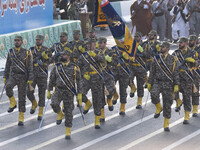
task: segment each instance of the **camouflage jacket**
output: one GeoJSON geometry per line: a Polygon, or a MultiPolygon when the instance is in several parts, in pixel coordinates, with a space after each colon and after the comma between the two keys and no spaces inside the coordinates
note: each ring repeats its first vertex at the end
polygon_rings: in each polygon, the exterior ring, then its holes
{"type": "Polygon", "coordinates": [[[80,40],[76,41],[74,40],[70,42],[72,49],[72,56],[73,62],[75,62],[76,63],[78,58],[79,58],[81,54],[82,54],[81,49],[85,47],[84,41],[80,40]]]}
{"type": "Polygon", "coordinates": [[[13,48],[17,58],[25,65],[25,73],[15,64],[10,55],[10,50],[7,57],[7,58],[4,74],[4,78],[8,79],[10,75],[11,76],[16,77],[21,74],[22,75],[26,75],[26,79],[32,81],[33,79],[33,61],[32,56],[29,50],[27,50],[21,47],[19,51],[16,50],[16,48],[13,48]]]}
{"type": "MultiPolygon", "coordinates": [[[[154,59],[152,63],[151,70],[150,68],[150,73],[148,81],[148,83],[152,84],[156,81],[171,82],[169,78],[168,78],[160,67],[157,63],[155,59],[154,59]]],[[[168,54],[166,58],[164,59],[163,60],[166,65],[171,72],[173,77],[173,85],[179,85],[179,66],[178,66],[179,64],[175,56],[173,56],[169,54],[168,54]]]]}
{"type": "MultiPolygon", "coordinates": [[[[71,62],[68,65],[64,63],[62,63],[63,69],[66,75],[68,76],[69,80],[74,87],[76,87],[75,84],[76,82],[77,86],[77,93],[82,93],[82,89],[83,85],[82,81],[81,74],[79,67],[75,64],[71,62]]],[[[55,66],[51,72],[50,74],[50,78],[48,86],[48,90],[51,91],[53,90],[53,87],[57,87],[63,89],[69,90],[67,86],[64,84],[57,71],[56,66],[55,66]]]]}
{"type": "MultiPolygon", "coordinates": [[[[82,76],[83,75],[86,73],[88,73],[95,72],[95,71],[91,66],[84,58],[82,55],[81,57],[79,57],[77,64],[80,68],[82,76]]],[[[99,66],[102,70],[101,65],[101,63],[105,63],[105,57],[103,53],[102,53],[97,49],[93,51],[97,54],[95,55],[97,56],[93,57],[95,61],[99,66]]]]}
{"type": "Polygon", "coordinates": [[[48,50],[48,48],[44,46],[41,46],[41,48],[38,48],[36,45],[35,47],[31,47],[30,50],[32,54],[33,58],[33,65],[34,77],[47,77],[48,75],[48,71],[49,59],[46,59],[42,57],[42,53],[45,51],[46,53],[48,50]],[[43,63],[43,65],[39,64],[42,63],[43,63]]]}

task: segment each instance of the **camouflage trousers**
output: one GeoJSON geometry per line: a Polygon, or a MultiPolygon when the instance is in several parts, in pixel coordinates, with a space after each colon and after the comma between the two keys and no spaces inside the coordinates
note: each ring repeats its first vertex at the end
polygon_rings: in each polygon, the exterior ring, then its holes
{"type": "Polygon", "coordinates": [[[102,103],[104,107],[106,105],[105,98],[105,90],[109,91],[108,92],[107,99],[112,99],[113,96],[115,92],[116,91],[114,78],[109,74],[108,74],[105,72],[103,73],[104,77],[104,83],[102,89],[102,96],[103,94],[102,103]]]}
{"type": "Polygon", "coordinates": [[[173,91],[173,87],[171,82],[157,81],[156,80],[153,84],[150,92],[153,105],[154,104],[158,104],[160,101],[160,93],[162,94],[163,104],[163,116],[166,118],[171,118],[171,106],[173,102],[172,95],[173,91]]]}
{"type": "Polygon", "coordinates": [[[120,103],[126,104],[125,103],[127,102],[126,98],[127,100],[127,91],[126,91],[130,81],[130,79],[126,72],[119,66],[118,66],[114,69],[113,70],[113,71],[115,78],[115,84],[118,80],[119,82],[119,89],[120,99],[120,103]]]}
{"type": "MultiPolygon", "coordinates": [[[[38,104],[40,107],[44,107],[45,105],[45,97],[47,86],[47,78],[45,77],[34,77],[33,83],[31,84],[34,89],[35,89],[36,85],[38,86],[38,92],[39,100],[38,104]]],[[[29,86],[28,87],[27,91],[27,95],[28,99],[32,102],[35,98],[34,93],[34,91],[30,91],[29,86]]]]}
{"type": "Polygon", "coordinates": [[[14,94],[13,89],[17,84],[18,90],[18,102],[19,112],[25,112],[26,110],[26,106],[25,108],[26,102],[26,90],[27,84],[26,77],[27,79],[26,75],[19,74],[15,74],[15,76],[11,76],[11,74],[7,80],[6,87],[5,86],[6,94],[9,98],[13,96],[14,94]]]}
{"type": "Polygon", "coordinates": [[[192,93],[193,88],[193,84],[190,80],[188,81],[184,80],[180,80],[180,87],[179,85],[180,89],[180,93],[181,92],[183,96],[183,101],[182,99],[184,106],[184,110],[187,111],[191,111],[191,99],[192,95],[193,91],[192,93]]]}
{"type": "Polygon", "coordinates": [[[72,127],[73,114],[74,106],[74,94],[67,89],[67,86],[66,88],[62,88],[56,87],[55,92],[52,97],[51,100],[51,106],[54,112],[57,113],[61,111],[61,109],[60,104],[62,100],[64,104],[64,109],[65,113],[64,111],[65,119],[65,126],[68,127],[72,127]]]}
{"type": "Polygon", "coordinates": [[[146,72],[141,66],[137,66],[129,65],[129,67],[131,71],[131,81],[134,82],[134,78],[136,77],[137,85],[137,93],[138,97],[143,97],[144,95],[144,87],[146,76],[146,72]]]}
{"type": "Polygon", "coordinates": [[[102,101],[104,95],[102,95],[103,87],[103,81],[99,75],[97,74],[91,74],[90,76],[90,80],[85,80],[87,79],[83,78],[83,97],[82,101],[85,102],[88,100],[87,96],[86,96],[89,90],[91,89],[92,97],[92,101],[94,110],[94,114],[98,116],[102,115],[101,114],[101,109],[103,104],[102,103],[103,99],[102,101]]]}
{"type": "MultiPolygon", "coordinates": [[[[193,91],[192,95],[192,105],[199,105],[199,80],[197,79],[196,81],[194,78],[196,89],[197,87],[197,92],[194,93],[193,91]]],[[[193,87],[194,87],[194,86],[193,85],[193,87]]],[[[194,90],[194,89],[193,88],[193,90],[194,90]]]]}

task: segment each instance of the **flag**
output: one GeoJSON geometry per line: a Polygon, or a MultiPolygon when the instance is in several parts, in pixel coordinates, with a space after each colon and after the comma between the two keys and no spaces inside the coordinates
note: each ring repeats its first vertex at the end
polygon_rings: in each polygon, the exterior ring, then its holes
{"type": "Polygon", "coordinates": [[[102,12],[101,5],[101,1],[96,0],[95,5],[95,9],[94,20],[93,27],[101,25],[107,25],[107,23],[104,13],[102,12]]]}
{"type": "Polygon", "coordinates": [[[120,50],[125,52],[131,57],[135,57],[136,52],[138,44],[133,37],[129,31],[127,26],[125,23],[112,6],[108,0],[98,0],[99,3],[101,3],[101,9],[103,12],[105,16],[107,23],[109,26],[111,32],[119,49],[120,50]]]}

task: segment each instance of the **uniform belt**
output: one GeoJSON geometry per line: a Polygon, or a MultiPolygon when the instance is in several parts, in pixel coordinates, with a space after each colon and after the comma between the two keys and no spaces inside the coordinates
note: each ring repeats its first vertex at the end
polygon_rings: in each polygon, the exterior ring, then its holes
{"type": "MultiPolygon", "coordinates": [[[[178,71],[183,72],[187,70],[181,69],[178,71]]],[[[191,71],[192,71],[192,68],[188,69],[191,71]]]]}
{"type": "Polygon", "coordinates": [[[119,67],[122,65],[118,64],[116,65],[119,67]]]}
{"type": "Polygon", "coordinates": [[[77,60],[77,58],[73,58],[73,61],[76,62],[77,60]]]}
{"type": "Polygon", "coordinates": [[[97,74],[97,72],[95,71],[91,71],[93,72],[86,72],[84,73],[88,75],[91,74],[97,74]]]}
{"type": "Polygon", "coordinates": [[[163,16],[165,14],[162,12],[160,13],[155,13],[155,17],[163,16]]]}
{"type": "Polygon", "coordinates": [[[34,67],[37,67],[39,65],[36,63],[35,62],[34,67]]]}
{"type": "Polygon", "coordinates": [[[153,58],[149,59],[145,60],[147,61],[153,61],[153,58]]]}
{"type": "Polygon", "coordinates": [[[137,63],[133,63],[130,65],[137,66],[141,66],[141,65],[137,63]]]}

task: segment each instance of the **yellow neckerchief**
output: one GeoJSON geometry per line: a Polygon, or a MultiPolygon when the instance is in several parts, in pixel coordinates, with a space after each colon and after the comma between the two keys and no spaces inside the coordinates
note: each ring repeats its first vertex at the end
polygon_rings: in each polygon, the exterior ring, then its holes
{"type": "Polygon", "coordinates": [[[168,55],[168,53],[164,54],[161,55],[164,61],[167,57],[168,55]]]}
{"type": "MultiPolygon", "coordinates": [[[[102,50],[101,48],[101,50],[98,54],[98,55],[102,52],[105,56],[105,53],[107,49],[107,46],[106,48],[102,50]]],[[[104,66],[101,64],[100,64],[102,68],[102,69],[106,68],[107,64],[107,61],[105,59],[105,66],[104,66]]]]}
{"type": "Polygon", "coordinates": [[[153,45],[155,42],[155,40],[150,40],[150,45],[153,45]]]}
{"type": "Polygon", "coordinates": [[[15,49],[18,53],[20,51],[21,47],[17,48],[16,46],[15,49]]]}
{"type": "Polygon", "coordinates": [[[42,46],[36,46],[36,50],[39,52],[42,48],[42,46]]]}
{"type": "Polygon", "coordinates": [[[60,43],[61,47],[64,47],[68,42],[63,43],[65,44],[60,43]]]}
{"type": "Polygon", "coordinates": [[[188,49],[187,48],[185,49],[181,49],[182,54],[186,54],[188,49]]]}
{"type": "Polygon", "coordinates": [[[66,62],[62,62],[63,67],[64,66],[68,66],[70,62],[70,61],[66,62]]]}

